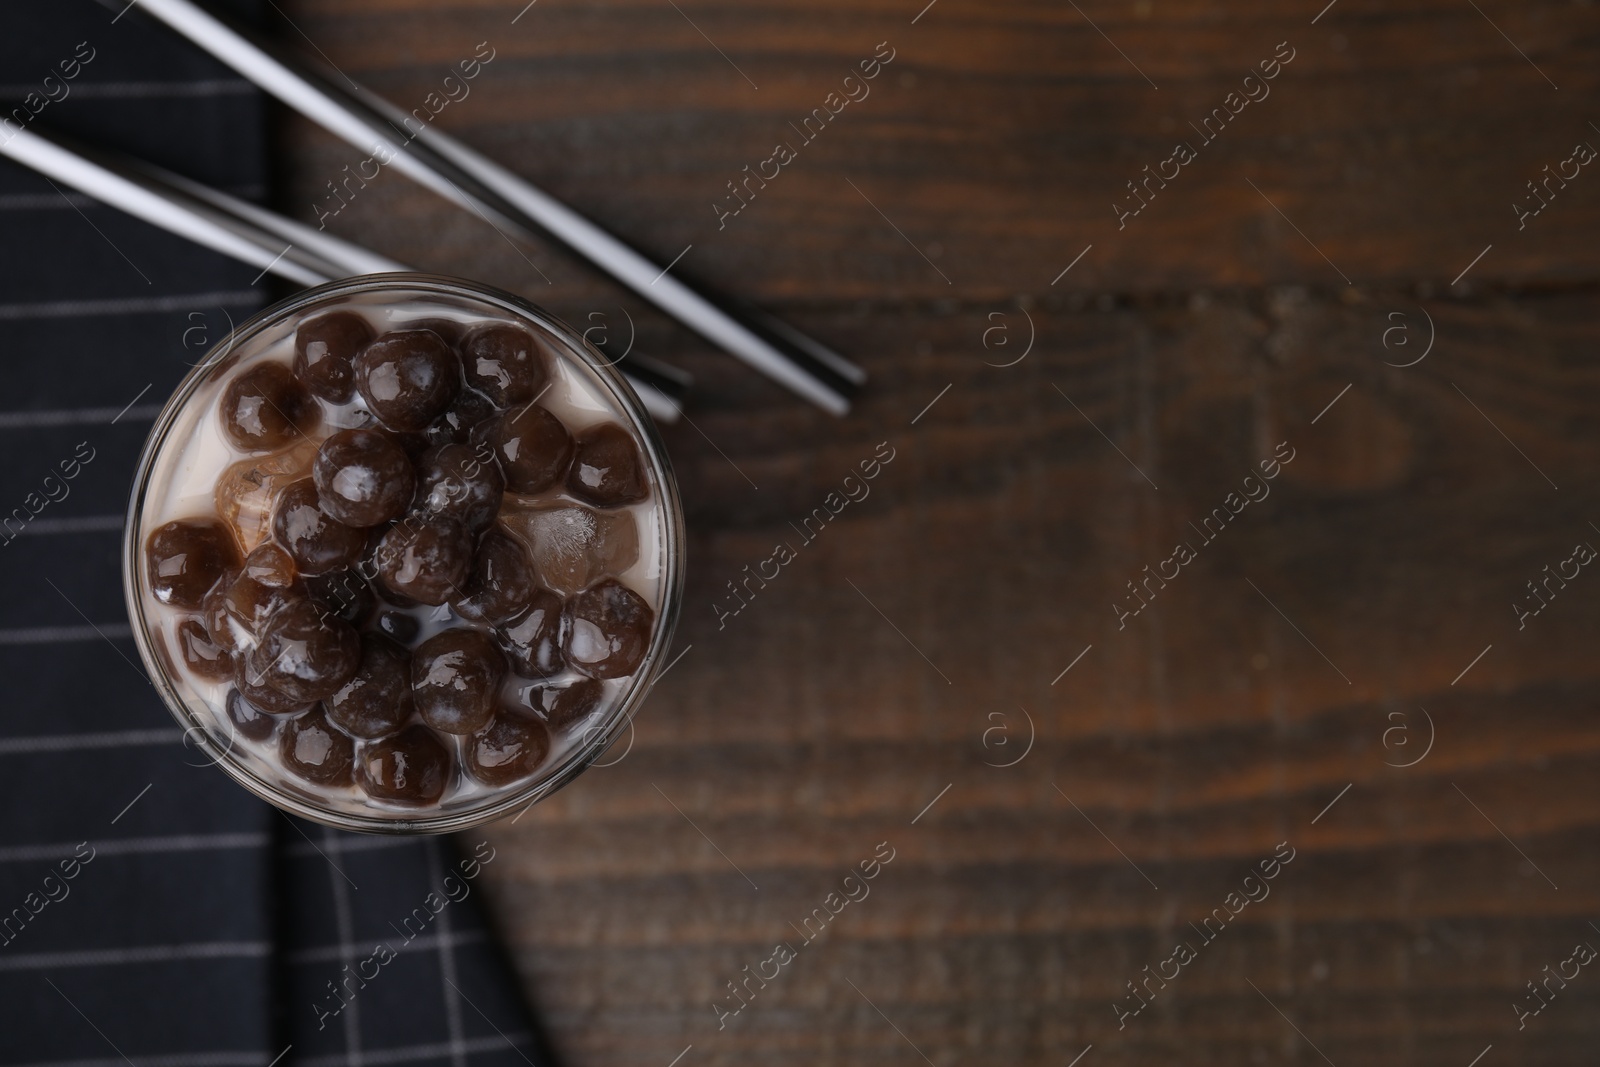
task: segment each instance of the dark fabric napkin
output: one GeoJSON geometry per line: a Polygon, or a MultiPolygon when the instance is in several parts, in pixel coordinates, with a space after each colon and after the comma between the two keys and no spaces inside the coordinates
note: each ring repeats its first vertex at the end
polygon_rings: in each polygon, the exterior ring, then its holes
{"type": "MultiPolygon", "coordinates": [[[[295,821],[248,795],[184,740],[145,675],[126,620],[120,572],[121,531],[136,458],[160,405],[209,345],[274,296],[252,268],[233,263],[0,160],[0,589],[0,675],[5,681],[0,726],[0,1064],[180,1067],[409,1063],[481,1067],[551,1063],[480,910],[482,864],[509,861],[472,836],[451,840],[366,838],[295,821]]],[[[0,99],[12,124],[36,124],[132,154],[256,201],[266,196],[265,101],[237,76],[136,11],[123,18],[90,0],[0,3],[0,99]]],[[[248,19],[256,5],[244,0],[227,6],[248,19]]]]}

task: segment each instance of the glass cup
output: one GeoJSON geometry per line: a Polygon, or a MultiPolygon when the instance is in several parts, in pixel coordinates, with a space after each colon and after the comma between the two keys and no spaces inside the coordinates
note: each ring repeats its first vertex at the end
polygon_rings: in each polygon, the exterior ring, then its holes
{"type": "MultiPolygon", "coordinates": [[[[249,318],[185,377],[154,423],[135,477],[124,541],[124,586],[132,627],[146,669],[191,746],[257,796],[297,815],[342,829],[379,833],[429,833],[455,831],[488,822],[546,797],[587,769],[626,727],[661,670],[679,613],[683,576],[684,522],[675,480],[655,426],[623,376],[578,333],[529,301],[474,282],[420,274],[385,274],[340,281],[302,292],[249,318]],[[534,498],[507,492],[498,514],[533,557],[536,580],[566,595],[557,641],[569,664],[551,677],[521,677],[510,669],[496,691],[496,717],[515,724],[515,739],[549,737],[549,751],[529,774],[499,785],[468,771],[469,747],[477,770],[505,757],[507,735],[444,733],[424,725],[419,704],[402,728],[424,732],[448,754],[449,783],[435,802],[398,804],[368,784],[405,771],[383,738],[350,736],[328,721],[333,696],[302,710],[266,715],[245,701],[230,715],[230,692],[246,684],[191,670],[191,650],[209,653],[213,615],[158,600],[146,547],[154,531],[177,519],[217,520],[224,499],[241,559],[258,539],[272,539],[270,519],[287,483],[310,476],[314,446],[336,429],[376,426],[359,391],[347,404],[318,400],[318,426],[276,451],[241,452],[220,429],[219,402],[239,375],[266,362],[292,364],[298,326],[334,309],[364,317],[374,334],[429,328],[459,352],[465,334],[483,324],[512,325],[532,333],[547,362],[550,383],[535,401],[556,415],[573,435],[608,421],[621,426],[636,448],[648,494],[642,503],[606,508],[573,497],[570,477],[534,498]],[[648,643],[630,674],[591,681],[575,670],[570,638],[582,626],[591,652],[598,632],[575,607],[578,589],[593,590],[612,579],[627,587],[654,612],[648,643]],[[322,755],[331,744],[335,754],[350,751],[350,774],[321,785],[295,772],[285,758],[322,755]],[[574,717],[585,701],[561,702],[576,692],[591,697],[598,685],[598,703],[574,717]],[[636,558],[625,564],[629,541],[637,541],[636,558]]],[[[370,582],[376,604],[353,624],[365,633],[383,612],[403,639],[414,621],[419,629],[409,644],[452,625],[479,630],[498,643],[504,640],[489,623],[463,620],[449,608],[405,603],[379,580],[370,582]]],[[[246,671],[253,635],[235,630],[237,670],[246,671]]],[[[429,442],[401,434],[413,459],[429,442]]]]}

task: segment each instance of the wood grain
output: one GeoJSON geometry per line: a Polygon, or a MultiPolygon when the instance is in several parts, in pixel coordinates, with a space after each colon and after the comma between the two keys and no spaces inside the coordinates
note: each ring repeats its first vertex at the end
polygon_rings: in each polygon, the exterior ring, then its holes
{"type": "MultiPolygon", "coordinates": [[[[484,875],[533,1003],[572,1064],[728,1063],[1069,1064],[1212,1064],[1471,1064],[1588,1064],[1600,1025],[1600,976],[1584,971],[1519,1032],[1513,1004],[1580,940],[1600,945],[1600,728],[1594,715],[1600,577],[1584,570],[1521,627],[1512,604],[1583,541],[1600,543],[1594,241],[1600,177],[1583,172],[1520,232],[1510,205],[1525,183],[1586,139],[1598,57],[1587,6],[1340,1],[1311,25],[1321,6],[940,1],[911,24],[922,4],[579,2],[500,3],[333,0],[285,6],[296,26],[349,75],[410,106],[485,39],[497,50],[469,97],[437,119],[665,261],[692,244],[683,268],[770,307],[864,363],[873,382],[847,420],[817,414],[549,248],[522,249],[393,174],[371,183],[329,227],[405,261],[514,287],[575,322],[637,323],[636,347],[696,372],[692,422],[667,433],[692,529],[679,663],[660,684],[616,761],[488,835],[507,858],[484,875]],[[1119,189],[1286,39],[1296,58],[1124,231],[1109,208],[1119,189]],[[710,204],[882,40],[897,51],[874,85],[721,231],[710,204]],[[1122,1030],[1112,1005],[1155,965],[1285,840],[1296,858],[1122,1030]],[[896,457],[812,544],[793,529],[885,441],[896,457]],[[794,930],[883,841],[896,857],[813,943],[794,930]],[[1193,530],[1283,441],[1295,458],[1210,541],[1193,530]],[[713,1003],[785,940],[799,954],[720,1031],[713,1003]],[[723,626],[714,605],[780,541],[799,557],[723,626]],[[1196,556],[1121,625],[1115,606],[1183,540],[1196,556]]],[[[355,152],[287,118],[281,201],[302,218],[355,152]]]]}

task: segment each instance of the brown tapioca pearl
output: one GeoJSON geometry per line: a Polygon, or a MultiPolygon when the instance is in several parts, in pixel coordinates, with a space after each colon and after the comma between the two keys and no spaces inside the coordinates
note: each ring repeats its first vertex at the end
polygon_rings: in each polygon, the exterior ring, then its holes
{"type": "Polygon", "coordinates": [[[321,420],[320,408],[307,390],[296,378],[288,366],[274,362],[251,367],[234,378],[226,388],[219,406],[220,423],[225,434],[236,447],[248,451],[266,451],[283,447],[316,430],[321,420]]]}
{"type": "Polygon", "coordinates": [[[500,324],[490,324],[473,330],[462,344],[462,362],[467,384],[483,393],[497,407],[504,409],[532,401],[546,385],[549,375],[547,360],[537,340],[527,331],[519,327],[500,324]]]}
{"type": "Polygon", "coordinates": [[[452,320],[440,318],[430,318],[406,323],[403,328],[408,331],[425,330],[433,332],[455,352],[459,354],[460,345],[467,331],[467,327],[461,323],[452,320]]]}
{"type": "Polygon", "coordinates": [[[471,389],[463,389],[449,409],[433,421],[423,435],[431,446],[468,442],[477,427],[495,416],[495,406],[483,395],[471,389]]]}
{"type": "Polygon", "coordinates": [[[273,533],[277,542],[291,557],[300,573],[307,575],[319,575],[348,568],[359,560],[367,542],[365,531],[339,522],[322,509],[318,492],[313,480],[308,478],[295,483],[285,489],[277,504],[273,522],[273,533]]]}
{"type": "Polygon", "coordinates": [[[357,738],[374,739],[396,732],[410,716],[413,709],[411,690],[410,652],[383,635],[369,632],[361,636],[361,660],[355,675],[324,702],[330,719],[346,732],[357,738]]]}
{"type": "Polygon", "coordinates": [[[351,738],[331,725],[323,708],[319,705],[285,723],[279,745],[280,760],[288,771],[308,781],[321,785],[346,786],[351,784],[354,758],[354,744],[351,738]]]}
{"type": "Polygon", "coordinates": [[[256,679],[249,665],[247,656],[241,654],[237,659],[234,680],[238,693],[254,707],[263,712],[275,715],[295,714],[307,710],[311,703],[288,695],[256,679]]]}
{"type": "Polygon", "coordinates": [[[453,760],[446,746],[433,734],[423,726],[412,726],[389,738],[364,745],[356,767],[356,777],[363,790],[375,799],[410,805],[427,805],[435,803],[442,797],[452,778],[453,760]]]}
{"type": "Polygon", "coordinates": [[[537,588],[529,598],[524,611],[496,629],[498,643],[506,655],[514,673],[525,678],[550,677],[566,667],[562,647],[563,602],[559,596],[547,589],[537,588]]]}
{"type": "Polygon", "coordinates": [[[564,653],[569,664],[592,677],[604,679],[626,677],[636,671],[649,647],[655,613],[641,596],[614,580],[606,580],[575,595],[568,600],[564,612],[564,653]]]}
{"type": "Polygon", "coordinates": [[[207,681],[218,682],[232,678],[234,671],[234,658],[231,651],[222,647],[211,638],[206,628],[198,618],[188,618],[180,622],[177,628],[177,641],[183,662],[191,673],[207,681]]]}
{"type": "Polygon", "coordinates": [[[267,541],[248,555],[241,570],[215,588],[205,601],[202,616],[212,640],[222,648],[238,653],[252,647],[270,618],[288,604],[305,597],[305,583],[295,575],[293,562],[281,548],[267,541]]]}
{"type": "Polygon", "coordinates": [[[356,387],[368,409],[384,426],[397,431],[421,432],[449,406],[460,386],[460,363],[450,347],[434,332],[427,330],[409,330],[384,335],[367,346],[356,359],[356,387]]]}
{"type": "Polygon", "coordinates": [[[482,783],[493,786],[501,786],[532,775],[544,761],[550,751],[549,731],[537,719],[520,715],[502,708],[485,728],[474,733],[463,746],[464,763],[468,773],[482,783]]]}
{"type": "Polygon", "coordinates": [[[470,533],[461,521],[446,515],[414,515],[407,517],[388,530],[379,541],[374,556],[378,583],[395,596],[431,606],[441,605],[458,592],[471,573],[473,550],[470,533]]]}
{"type": "Polygon", "coordinates": [[[482,728],[493,714],[499,685],[506,669],[505,658],[492,640],[482,631],[453,627],[425,641],[414,651],[411,667],[412,694],[417,711],[426,724],[444,733],[468,734],[482,728]]]}
{"type": "Polygon", "coordinates": [[[408,646],[418,636],[419,624],[414,617],[402,611],[387,610],[379,613],[376,624],[378,630],[400,644],[408,646]]]}
{"type": "Polygon", "coordinates": [[[491,525],[499,510],[506,483],[490,449],[485,445],[447,444],[430,449],[417,462],[418,483],[413,511],[418,513],[448,515],[460,520],[475,534],[491,525]]]}
{"type": "Polygon", "coordinates": [[[525,494],[539,493],[557,483],[567,471],[574,449],[572,437],[557,417],[537,404],[528,404],[506,413],[488,427],[484,432],[503,473],[507,488],[513,492],[525,494]]]}
{"type": "Polygon", "coordinates": [[[283,548],[273,542],[264,542],[249,553],[244,560],[243,573],[261,585],[272,588],[290,588],[295,582],[298,575],[293,560],[283,548]]]}
{"type": "Polygon", "coordinates": [[[598,707],[604,694],[603,683],[591,678],[583,678],[574,682],[531,686],[521,694],[523,701],[531,708],[541,713],[552,732],[562,730],[584,719],[598,707]]]}
{"type": "Polygon", "coordinates": [[[253,639],[258,637],[270,619],[289,604],[305,598],[304,587],[297,582],[285,588],[265,585],[246,572],[241,572],[227,587],[208,615],[208,629],[218,643],[225,646],[229,638],[219,631],[226,620],[231,620],[253,639]]]}
{"type": "Polygon", "coordinates": [[[192,610],[199,609],[207,593],[227,574],[240,566],[239,553],[231,532],[222,522],[211,517],[170,521],[154,530],[146,540],[145,553],[147,580],[157,601],[165,605],[192,610]]]}
{"type": "Polygon", "coordinates": [[[451,604],[458,615],[473,621],[500,624],[524,610],[536,588],[531,562],[522,544],[498,527],[491,527],[483,536],[478,545],[472,574],[463,588],[465,595],[452,597],[451,604]]]}
{"type": "Polygon", "coordinates": [[[231,688],[225,700],[225,708],[230,723],[237,734],[250,740],[260,742],[270,737],[276,726],[277,720],[271,715],[259,708],[243,697],[236,688],[231,688]]]}
{"type": "Polygon", "coordinates": [[[321,445],[312,471],[322,509],[334,519],[348,526],[365,528],[379,525],[399,516],[411,501],[415,488],[415,474],[411,460],[398,442],[382,431],[366,429],[346,429],[329,436],[321,445]]]}
{"type": "Polygon", "coordinates": [[[307,600],[300,600],[282,609],[266,625],[257,644],[249,653],[247,672],[254,684],[267,686],[303,702],[322,700],[336,692],[355,674],[361,659],[361,642],[354,628],[307,600]]]}
{"type": "Polygon", "coordinates": [[[371,612],[376,599],[368,581],[355,567],[304,579],[305,590],[310,599],[331,614],[352,625],[364,621],[371,612]]]}
{"type": "Polygon", "coordinates": [[[354,393],[354,359],[373,338],[373,331],[365,319],[353,312],[334,311],[308,319],[296,329],[294,373],[311,393],[332,403],[341,404],[348,402],[354,393]]]}
{"type": "Polygon", "coordinates": [[[574,495],[596,506],[615,507],[642,501],[649,494],[642,462],[635,440],[624,428],[614,423],[605,423],[584,430],[576,436],[574,457],[567,476],[567,488],[574,495]]]}

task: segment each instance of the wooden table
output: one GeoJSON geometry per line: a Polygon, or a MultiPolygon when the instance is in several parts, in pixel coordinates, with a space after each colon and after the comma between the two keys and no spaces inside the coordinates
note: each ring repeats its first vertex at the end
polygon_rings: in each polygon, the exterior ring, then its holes
{"type": "MultiPolygon", "coordinates": [[[[409,109],[486,41],[495,58],[436,120],[666,262],[770,308],[861,361],[873,378],[854,413],[835,420],[781,391],[554,249],[523,249],[392,173],[363,188],[329,227],[413,265],[495,281],[697,375],[690,418],[667,432],[693,535],[677,662],[608,766],[489,836],[507,857],[484,876],[529,994],[571,1064],[731,1064],[1524,1064],[1593,1064],[1600,1027],[1600,969],[1567,962],[1579,942],[1600,946],[1600,731],[1594,690],[1600,580],[1574,546],[1597,544],[1599,175],[1574,159],[1575,144],[1599,145],[1600,37],[1591,5],[1447,0],[1261,2],[970,0],[712,4],[692,0],[347,0],[285,4],[296,25],[339,67],[409,109]],[[784,542],[796,556],[734,616],[729,589],[784,542]],[[795,155],[732,216],[728,186],[788,142],[795,155]],[[795,127],[846,89],[858,98],[803,141],[795,127]],[[808,544],[802,518],[856,493],[808,544]],[[894,858],[866,884],[845,877],[877,851],[894,858]],[[844,80],[875,52],[893,57],[870,82],[844,80]],[[894,455],[869,483],[845,479],[878,452],[894,455]],[[1537,1001],[1524,984],[1579,970],[1537,1001]],[[830,919],[810,942],[803,919],[830,919]]],[[[289,120],[281,203],[306,220],[357,152],[289,120]]]]}

